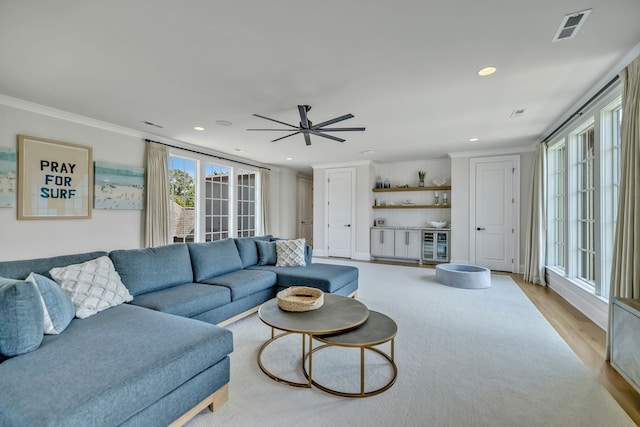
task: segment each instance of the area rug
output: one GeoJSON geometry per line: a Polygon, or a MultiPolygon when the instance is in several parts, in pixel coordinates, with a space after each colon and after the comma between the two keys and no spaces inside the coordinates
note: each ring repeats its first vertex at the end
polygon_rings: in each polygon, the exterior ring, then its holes
{"type": "MultiPolygon", "coordinates": [[[[487,289],[460,289],[437,284],[433,269],[333,260],[314,261],[357,266],[360,273],[358,298],[371,309],[384,313],[396,321],[398,328],[395,344],[395,358],[398,368],[397,382],[388,390],[375,396],[355,399],[334,396],[317,389],[295,388],[273,381],[259,369],[256,359],[258,350],[263,342],[270,337],[270,329],[254,315],[228,326],[233,333],[235,349],[231,357],[230,400],[214,413],[203,411],[189,423],[190,427],[219,426],[507,426],[631,426],[635,425],[527,298],[509,276],[491,275],[492,287],[487,289]]],[[[358,378],[358,359],[353,357],[354,349],[341,349],[333,354],[331,350],[314,358],[313,376],[334,387],[351,387],[358,378]]],[[[299,339],[291,338],[290,342],[283,341],[264,359],[283,375],[294,375],[290,379],[302,378],[299,358],[301,351],[299,339]]],[[[372,357],[367,365],[366,382],[371,388],[383,383],[391,372],[383,360],[372,357]]]]}

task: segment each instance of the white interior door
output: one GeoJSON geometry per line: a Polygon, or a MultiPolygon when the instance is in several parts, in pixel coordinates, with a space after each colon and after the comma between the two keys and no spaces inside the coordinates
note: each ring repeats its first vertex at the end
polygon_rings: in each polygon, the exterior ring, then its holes
{"type": "Polygon", "coordinates": [[[354,191],[353,186],[353,180],[354,172],[351,170],[335,170],[328,173],[328,255],[330,256],[351,258],[353,219],[353,195],[354,191]]]}
{"type": "Polygon", "coordinates": [[[471,249],[471,258],[473,263],[494,270],[517,272],[517,267],[516,263],[518,242],[517,235],[519,211],[515,195],[515,185],[520,182],[516,177],[519,167],[519,156],[507,156],[503,158],[489,158],[471,159],[471,201],[470,205],[471,249]]]}
{"type": "Polygon", "coordinates": [[[304,178],[298,178],[298,185],[298,236],[305,239],[308,245],[313,246],[313,185],[311,180],[304,178]]]}

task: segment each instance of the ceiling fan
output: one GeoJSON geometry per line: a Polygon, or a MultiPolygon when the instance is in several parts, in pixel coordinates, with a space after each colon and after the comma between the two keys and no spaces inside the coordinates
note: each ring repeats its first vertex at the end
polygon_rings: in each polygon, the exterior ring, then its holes
{"type": "Polygon", "coordinates": [[[304,137],[307,146],[311,145],[310,135],[315,135],[341,142],[345,142],[345,140],[325,133],[326,132],[365,131],[365,127],[331,128],[326,128],[326,126],[355,117],[351,114],[347,114],[318,124],[313,124],[309,119],[307,115],[312,106],[307,105],[298,105],[298,109],[300,116],[300,122],[298,127],[290,124],[257,114],[253,114],[254,116],[281,124],[290,127],[287,129],[246,129],[249,131],[288,131],[293,133],[270,141],[274,142],[302,133],[304,137]]]}

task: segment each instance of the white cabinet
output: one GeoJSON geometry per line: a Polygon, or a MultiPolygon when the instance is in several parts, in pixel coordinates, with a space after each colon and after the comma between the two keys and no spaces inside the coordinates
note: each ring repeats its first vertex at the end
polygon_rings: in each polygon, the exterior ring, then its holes
{"type": "Polygon", "coordinates": [[[390,228],[371,228],[370,239],[370,252],[372,257],[393,257],[395,252],[394,233],[394,229],[390,228]]]}
{"type": "Polygon", "coordinates": [[[421,235],[421,230],[395,229],[395,251],[394,255],[395,257],[420,260],[422,258],[421,235]]]}
{"type": "Polygon", "coordinates": [[[449,262],[449,230],[431,229],[425,229],[423,232],[423,262],[449,262]]]}
{"type": "Polygon", "coordinates": [[[422,259],[422,229],[403,229],[372,227],[370,237],[370,253],[372,257],[412,259],[419,261],[422,259]]]}
{"type": "Polygon", "coordinates": [[[611,365],[638,391],[640,391],[640,300],[623,298],[613,298],[611,302],[612,306],[611,319],[610,323],[611,327],[611,365]]]}

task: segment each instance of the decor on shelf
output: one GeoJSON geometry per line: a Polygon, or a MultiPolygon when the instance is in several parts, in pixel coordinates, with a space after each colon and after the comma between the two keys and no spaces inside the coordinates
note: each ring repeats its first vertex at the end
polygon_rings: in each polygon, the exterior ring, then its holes
{"type": "Polygon", "coordinates": [[[418,176],[419,180],[418,185],[419,187],[423,187],[424,185],[424,181],[426,173],[426,171],[418,171],[418,176]]]}
{"type": "Polygon", "coordinates": [[[444,193],[443,194],[443,205],[448,205],[448,196],[446,192],[444,193]]]}
{"type": "Polygon", "coordinates": [[[320,308],[324,302],[324,293],[320,289],[302,286],[293,286],[278,292],[277,297],[278,306],[284,311],[297,312],[304,312],[314,310],[320,308]]]}
{"type": "Polygon", "coordinates": [[[384,227],[386,223],[385,219],[381,218],[376,218],[378,219],[374,219],[374,226],[379,227],[384,227]]]}
{"type": "Polygon", "coordinates": [[[431,221],[429,222],[430,226],[437,228],[443,228],[446,226],[447,222],[445,221],[431,221]]]}
{"type": "Polygon", "coordinates": [[[435,186],[444,186],[447,182],[447,180],[443,178],[435,178],[437,179],[433,179],[432,181],[435,186]]]}
{"type": "Polygon", "coordinates": [[[435,206],[439,206],[440,204],[439,196],[438,192],[434,192],[434,204],[435,206]]]}
{"type": "Polygon", "coordinates": [[[18,219],[85,219],[91,217],[91,202],[93,197],[92,148],[84,146],[23,135],[18,135],[18,207],[17,211],[18,219]]]}
{"type": "Polygon", "coordinates": [[[383,188],[391,188],[391,184],[389,179],[388,178],[386,179],[385,180],[383,184],[383,188]]]}
{"type": "Polygon", "coordinates": [[[382,178],[379,176],[376,177],[375,188],[383,188],[383,185],[382,178]]]}

